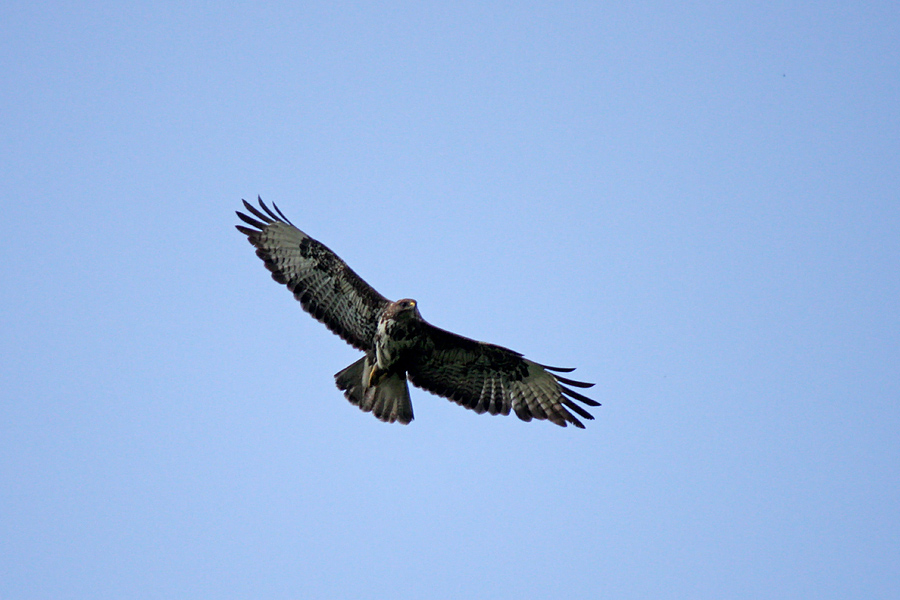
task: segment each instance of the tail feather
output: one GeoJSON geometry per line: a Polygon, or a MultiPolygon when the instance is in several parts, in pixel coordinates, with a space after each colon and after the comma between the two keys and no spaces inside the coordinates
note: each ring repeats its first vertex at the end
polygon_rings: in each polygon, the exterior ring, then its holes
{"type": "Polygon", "coordinates": [[[367,355],[335,374],[336,386],[343,391],[346,398],[365,412],[371,412],[380,420],[387,422],[398,421],[403,424],[407,424],[414,419],[411,400],[405,375],[401,373],[391,373],[379,378],[377,384],[369,386],[369,374],[372,366],[367,355]]]}

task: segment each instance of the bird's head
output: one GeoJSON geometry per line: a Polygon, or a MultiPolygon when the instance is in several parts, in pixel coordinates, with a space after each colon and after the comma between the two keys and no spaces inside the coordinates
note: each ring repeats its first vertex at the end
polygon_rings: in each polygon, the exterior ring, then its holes
{"type": "Polygon", "coordinates": [[[421,316],[418,309],[416,300],[410,299],[401,299],[391,304],[388,312],[391,313],[391,317],[396,320],[413,319],[421,320],[421,316]]]}

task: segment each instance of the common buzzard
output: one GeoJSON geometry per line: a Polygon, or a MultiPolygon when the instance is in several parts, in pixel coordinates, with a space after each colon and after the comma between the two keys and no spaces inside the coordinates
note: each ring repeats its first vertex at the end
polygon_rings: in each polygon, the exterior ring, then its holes
{"type": "Polygon", "coordinates": [[[407,382],[480,413],[508,415],[512,409],[521,420],[545,419],[564,427],[569,423],[581,428],[585,427],[569,410],[586,419],[594,418],[573,399],[592,407],[600,404],[565,386],[587,388],[594,384],[570,380],[556,373],[571,373],[575,369],[551,367],[532,362],[513,350],[463,337],[431,325],[422,318],[415,300],[405,299],[391,302],[366,283],[331,250],[295,227],[274,204],[274,212],[258,197],[260,210],[243,200],[244,207],[253,217],[237,211],[237,216],[250,227],[236,226],[248,239],[277,282],[285,284],[306,311],[351,345],[366,353],[363,357],[335,375],[336,384],[350,402],[383,421],[407,424],[414,418],[407,382]]]}

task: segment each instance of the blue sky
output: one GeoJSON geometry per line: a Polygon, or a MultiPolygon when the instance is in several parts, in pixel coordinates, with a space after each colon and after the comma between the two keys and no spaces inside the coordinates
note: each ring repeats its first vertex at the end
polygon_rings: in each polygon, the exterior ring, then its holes
{"type": "Polygon", "coordinates": [[[900,201],[900,10],[895,3],[541,3],[89,3],[5,3],[0,11],[0,172],[4,195],[0,305],[0,399],[0,595],[4,598],[887,598],[900,596],[900,201]],[[235,226],[240,200],[258,195],[277,204],[294,223],[330,247],[389,298],[413,297],[432,324],[515,349],[542,363],[575,367],[602,405],[585,431],[476,414],[414,389],[416,420],[408,427],[383,424],[344,401],[331,376],[358,357],[272,281],[235,226]]]}

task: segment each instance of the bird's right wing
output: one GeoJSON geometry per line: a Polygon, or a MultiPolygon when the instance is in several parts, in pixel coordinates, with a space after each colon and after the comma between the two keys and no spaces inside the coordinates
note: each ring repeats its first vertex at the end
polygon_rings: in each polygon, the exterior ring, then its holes
{"type": "Polygon", "coordinates": [[[420,349],[410,359],[407,375],[414,385],[448,399],[476,412],[507,415],[512,409],[521,420],[545,419],[564,427],[569,423],[580,428],[585,427],[573,413],[587,419],[593,419],[592,415],[572,400],[576,400],[588,406],[599,406],[599,403],[567,387],[587,388],[594,384],[568,379],[550,371],[569,372],[573,370],[542,365],[526,359],[519,353],[504,347],[473,340],[450,332],[421,321],[420,349]]]}
{"type": "Polygon", "coordinates": [[[355,348],[365,351],[372,349],[378,319],[389,301],[364,281],[341,259],[327,247],[298,229],[274,205],[275,213],[258,198],[261,210],[243,200],[244,208],[257,219],[240,212],[235,214],[250,227],[236,226],[256,249],[256,254],[262,259],[276,281],[287,286],[306,311],[355,348]]]}

